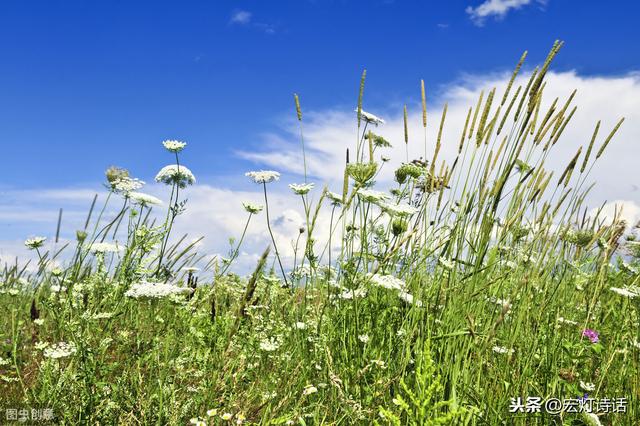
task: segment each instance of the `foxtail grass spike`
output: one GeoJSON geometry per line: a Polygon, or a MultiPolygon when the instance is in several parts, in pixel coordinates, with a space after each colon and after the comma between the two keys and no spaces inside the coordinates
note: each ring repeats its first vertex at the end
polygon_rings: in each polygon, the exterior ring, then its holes
{"type": "Polygon", "coordinates": [[[362,109],[362,105],[364,90],[366,75],[366,69],[364,69],[362,74],[360,82],[359,94],[358,99],[357,110],[358,128],[360,127],[361,123],[362,109]]]}
{"type": "Polygon", "coordinates": [[[421,80],[421,95],[422,109],[422,113],[423,127],[426,128],[427,126],[427,121],[426,100],[426,96],[425,89],[424,80],[421,80]]]}
{"type": "Polygon", "coordinates": [[[597,160],[602,154],[609,143],[624,121],[625,119],[624,117],[620,119],[620,120],[616,125],[611,132],[607,137],[598,152],[596,156],[597,160]]]}
{"type": "Polygon", "coordinates": [[[301,109],[298,95],[294,93],[294,98],[296,110],[297,117],[298,121],[301,121],[302,119],[302,113],[301,109]]]}
{"type": "Polygon", "coordinates": [[[469,130],[468,139],[471,139],[475,126],[478,114],[478,112],[482,103],[483,97],[484,95],[484,91],[481,91],[474,113],[470,129],[469,130]]]}
{"type": "Polygon", "coordinates": [[[591,139],[582,164],[580,171],[580,173],[583,173],[590,157],[591,152],[597,136],[601,122],[600,119],[597,123],[591,139]]]}
{"type": "Polygon", "coordinates": [[[528,53],[526,50],[522,55],[519,61],[516,66],[514,71],[509,81],[500,105],[504,105],[514,81],[520,70],[528,53]]]}

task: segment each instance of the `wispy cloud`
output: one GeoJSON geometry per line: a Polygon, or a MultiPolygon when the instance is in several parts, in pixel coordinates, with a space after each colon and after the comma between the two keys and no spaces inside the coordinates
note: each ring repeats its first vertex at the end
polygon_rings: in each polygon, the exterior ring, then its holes
{"type": "Polygon", "coordinates": [[[477,26],[483,26],[487,18],[494,17],[497,19],[503,19],[511,10],[518,9],[536,2],[541,4],[545,4],[547,0],[487,0],[476,7],[469,6],[465,9],[471,19],[477,26]]]}
{"type": "Polygon", "coordinates": [[[252,13],[248,11],[243,10],[234,11],[229,21],[230,24],[235,24],[246,25],[250,23],[252,18],[252,13]]]}
{"type": "MultiPolygon", "coordinates": [[[[640,74],[601,77],[580,75],[572,71],[559,73],[549,72],[541,110],[546,109],[557,96],[563,101],[575,87],[578,91],[574,102],[579,108],[545,163],[549,169],[562,170],[579,145],[589,142],[596,120],[602,120],[599,144],[622,115],[627,119],[588,178],[588,182],[597,182],[586,202],[591,207],[598,207],[606,200],[626,200],[608,203],[602,214],[612,216],[615,205],[624,205],[624,214],[630,224],[640,219],[640,191],[633,191],[633,185],[637,183],[637,161],[640,151],[640,74]]],[[[198,250],[203,254],[225,256],[230,249],[225,237],[238,237],[242,233],[247,216],[242,208],[242,202],[265,203],[259,186],[247,186],[248,179],[242,175],[250,169],[271,168],[283,172],[282,180],[269,185],[269,204],[273,231],[287,268],[291,265],[299,227],[305,224],[300,198],[288,190],[287,183],[301,182],[302,162],[297,122],[293,116],[291,121],[282,120],[282,131],[258,136],[260,149],[249,147],[237,154],[255,165],[236,170],[237,178],[197,185],[186,189],[184,195],[188,200],[186,212],[177,219],[174,236],[179,237],[186,233],[190,238],[205,237],[198,250]]],[[[33,191],[3,190],[0,202],[0,262],[12,260],[14,255],[29,256],[21,243],[27,236],[41,234],[53,240],[58,208],[64,207],[62,238],[72,239],[76,229],[82,229],[95,189],[100,195],[96,209],[100,209],[105,199],[105,190],[97,186],[90,189],[83,188],[33,191]]],[[[325,182],[334,191],[340,191],[343,173],[345,149],[353,144],[356,132],[353,105],[322,110],[305,112],[305,142],[308,169],[316,186],[311,195],[317,200],[325,182]]],[[[427,138],[430,151],[437,136],[438,121],[444,102],[448,102],[447,118],[442,138],[442,156],[451,164],[455,155],[469,105],[474,105],[481,90],[496,87],[496,92],[501,94],[511,73],[498,73],[489,75],[470,75],[432,92],[440,94],[428,102],[429,120],[427,138]]],[[[386,124],[374,130],[395,145],[384,154],[391,157],[391,162],[383,167],[377,179],[377,189],[384,190],[392,183],[394,167],[405,160],[402,110],[391,105],[383,105],[370,111],[385,118],[386,124]]],[[[263,212],[252,218],[235,270],[243,272],[249,271],[270,240],[265,224],[266,217],[263,212]]],[[[419,102],[409,105],[409,158],[417,158],[424,155],[422,120],[419,102]]],[[[329,211],[321,213],[317,226],[318,236],[317,248],[319,253],[325,246],[328,238],[329,211]]],[[[168,187],[151,184],[143,190],[167,201],[168,187]]],[[[111,219],[120,206],[120,200],[114,198],[105,214],[105,220],[111,219]]],[[[514,87],[527,85],[525,76],[516,79],[514,87]]],[[[207,148],[190,146],[194,151],[207,148]]]]}
{"type": "Polygon", "coordinates": [[[254,21],[252,12],[244,10],[237,10],[232,13],[229,22],[230,25],[237,25],[251,27],[263,32],[267,34],[275,34],[276,30],[275,25],[267,23],[254,21]]]}

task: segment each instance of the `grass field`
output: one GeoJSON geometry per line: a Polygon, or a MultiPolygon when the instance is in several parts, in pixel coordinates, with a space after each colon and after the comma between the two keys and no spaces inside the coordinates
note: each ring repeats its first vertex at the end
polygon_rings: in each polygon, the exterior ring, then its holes
{"type": "MultiPolygon", "coordinates": [[[[176,161],[159,172],[156,180],[167,185],[170,202],[160,207],[156,198],[139,192],[140,183],[121,168],[108,169],[106,203],[93,206],[76,243],[54,252],[41,237],[25,241],[38,261],[5,265],[0,273],[0,405],[2,422],[28,418],[30,422],[48,421],[58,424],[390,424],[394,425],[477,424],[639,425],[640,360],[640,242],[635,241],[638,225],[590,212],[583,200],[591,187],[589,174],[623,122],[607,130],[594,121],[593,134],[560,171],[544,168],[574,112],[573,95],[541,109],[547,69],[563,44],[555,43],[546,61],[533,71],[525,87],[513,84],[526,56],[521,59],[505,92],[487,91],[470,108],[455,158],[440,158],[441,140],[425,141],[424,159],[386,165],[385,149],[391,144],[375,132],[379,118],[362,110],[366,73],[362,74],[352,145],[345,145],[344,187],[336,193],[307,182],[302,110],[297,95],[294,99],[305,161],[304,183],[290,185],[305,214],[305,224],[295,236],[296,259],[283,259],[271,230],[268,190],[280,180],[277,171],[247,172],[265,199],[262,205],[244,204],[247,225],[262,226],[273,240],[247,279],[233,273],[245,235],[237,236],[228,257],[205,262],[194,246],[171,237],[172,226],[189,206],[181,196],[196,179],[179,159],[185,144],[169,140],[163,144],[176,161]],[[396,168],[393,188],[378,188],[375,181],[382,166],[396,168]],[[318,235],[318,217],[329,217],[331,235],[318,235]],[[593,398],[592,414],[571,412],[572,400],[583,409],[593,398]],[[547,404],[552,397],[566,403],[563,410],[547,404]],[[119,205],[116,216],[104,213],[119,205]],[[535,396],[543,406],[537,413],[535,396]]],[[[429,125],[446,126],[446,106],[441,117],[429,117],[429,125]]],[[[423,90],[423,126],[428,127],[423,90]]]]}

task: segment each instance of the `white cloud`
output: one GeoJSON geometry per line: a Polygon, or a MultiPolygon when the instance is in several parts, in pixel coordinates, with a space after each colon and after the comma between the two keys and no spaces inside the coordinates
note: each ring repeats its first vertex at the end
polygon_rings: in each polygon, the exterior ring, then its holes
{"type": "MultiPolygon", "coordinates": [[[[468,6],[465,11],[476,25],[482,26],[486,19],[493,16],[497,19],[502,19],[508,14],[510,10],[518,9],[534,2],[534,0],[487,0],[476,7],[468,6]]],[[[538,0],[538,2],[544,4],[546,0],[538,0]]]]}
{"type": "Polygon", "coordinates": [[[249,24],[252,18],[252,13],[244,10],[238,10],[233,13],[230,19],[229,23],[232,24],[236,24],[245,25],[249,24]]]}
{"type": "MultiPolygon", "coordinates": [[[[547,75],[542,110],[549,106],[555,97],[559,97],[561,105],[575,88],[577,92],[573,103],[579,107],[546,162],[546,169],[562,170],[580,145],[588,144],[597,120],[602,120],[597,144],[599,145],[621,117],[627,117],[622,126],[590,174],[589,181],[597,183],[587,199],[595,206],[608,199],[640,199],[640,191],[634,192],[633,188],[637,183],[637,160],[640,156],[640,85],[640,75],[636,73],[619,76],[580,76],[574,71],[558,73],[552,71],[547,75]]],[[[305,114],[304,131],[308,170],[318,183],[328,182],[334,190],[340,188],[344,167],[345,148],[349,147],[353,159],[356,136],[355,114],[352,106],[305,114]]],[[[496,97],[500,97],[511,74],[501,73],[487,76],[467,76],[449,85],[432,91],[440,93],[434,100],[428,99],[427,159],[431,158],[444,102],[448,102],[448,109],[442,141],[442,155],[451,164],[455,156],[461,133],[469,106],[475,106],[480,91],[484,89],[486,94],[493,86],[497,88],[496,97]]],[[[301,174],[303,162],[297,122],[292,119],[284,124],[281,132],[264,135],[260,148],[238,152],[242,158],[285,172],[301,174]]],[[[378,179],[382,187],[393,180],[393,165],[405,160],[402,107],[370,111],[386,119],[387,123],[373,130],[389,140],[395,146],[386,152],[391,158],[391,165],[385,166],[378,179]]],[[[412,160],[424,155],[424,139],[420,103],[409,105],[409,155],[412,160]]],[[[519,85],[526,85],[528,74],[516,79],[514,89],[519,85]]],[[[365,99],[364,108],[369,111],[365,99]]]]}
{"type": "MultiPolygon", "coordinates": [[[[549,72],[542,107],[550,104],[556,96],[563,101],[575,87],[578,91],[574,102],[579,108],[547,160],[546,168],[561,171],[580,145],[588,144],[596,121],[602,119],[597,148],[621,116],[626,116],[625,122],[589,176],[588,182],[597,182],[587,199],[587,205],[593,209],[608,200],[625,200],[624,214],[630,224],[640,219],[640,191],[634,191],[634,185],[638,185],[637,160],[640,154],[640,74],[630,74],[619,76],[582,76],[573,71],[559,73],[549,72]]],[[[0,241],[0,258],[4,261],[17,254],[23,255],[22,241],[30,235],[43,233],[51,238],[55,231],[57,208],[64,207],[63,237],[72,239],[76,229],[82,227],[94,193],[99,192],[98,208],[104,199],[105,191],[98,187],[90,189],[62,189],[39,191],[3,191],[0,200],[0,232],[4,241],[0,241]]],[[[228,237],[240,238],[247,216],[242,207],[243,201],[265,204],[259,184],[244,190],[236,189],[248,183],[243,173],[255,167],[248,166],[237,172],[237,180],[225,179],[226,188],[215,182],[189,187],[184,193],[188,201],[186,213],[178,218],[174,230],[176,239],[186,233],[192,238],[205,236],[200,248],[202,253],[226,255],[229,249],[228,237]]],[[[282,131],[261,136],[259,145],[237,153],[244,159],[257,163],[256,168],[271,168],[283,172],[282,180],[268,185],[271,220],[278,247],[285,259],[285,268],[292,265],[294,252],[292,247],[301,226],[305,226],[301,201],[287,187],[288,183],[301,181],[302,161],[297,122],[293,117],[282,121],[282,131]]],[[[356,136],[355,114],[352,105],[320,111],[304,112],[305,143],[311,180],[317,184],[312,194],[317,199],[325,182],[336,192],[341,192],[345,149],[350,146],[353,159],[356,136]]],[[[496,86],[499,100],[509,77],[508,72],[481,76],[466,76],[448,85],[426,91],[439,94],[427,98],[428,111],[427,154],[430,160],[444,101],[448,102],[447,118],[443,135],[442,157],[450,164],[455,156],[460,135],[469,105],[475,106],[480,90],[487,91],[496,86]]],[[[392,183],[394,167],[405,160],[402,107],[390,105],[369,111],[384,118],[388,123],[374,130],[395,145],[388,152],[392,162],[384,166],[378,179],[378,189],[385,189],[392,183]]],[[[259,255],[271,241],[265,222],[265,212],[252,218],[242,249],[243,254],[233,269],[243,272],[250,271],[259,255]]],[[[424,155],[424,141],[419,96],[416,92],[417,103],[409,104],[409,156],[413,159],[424,155]]],[[[328,237],[329,214],[326,209],[319,219],[317,252],[322,251],[328,237]]],[[[153,184],[144,190],[167,201],[168,196],[166,187],[153,184]]],[[[527,83],[524,76],[517,79],[514,88],[527,83]]],[[[604,214],[612,214],[614,201],[606,206],[604,214]]],[[[115,203],[107,215],[112,215],[117,207],[115,203]]]]}

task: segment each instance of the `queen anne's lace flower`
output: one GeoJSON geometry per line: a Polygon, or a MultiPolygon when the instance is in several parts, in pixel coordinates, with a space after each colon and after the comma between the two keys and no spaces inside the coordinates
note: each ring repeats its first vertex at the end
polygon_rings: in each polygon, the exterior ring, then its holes
{"type": "Polygon", "coordinates": [[[495,346],[492,348],[493,352],[500,354],[512,354],[515,352],[514,349],[508,349],[504,347],[499,346],[495,346]]]}
{"type": "Polygon", "coordinates": [[[158,198],[154,196],[145,193],[139,192],[130,192],[128,195],[132,202],[142,205],[161,205],[162,201],[158,198]]]}
{"type": "Polygon", "coordinates": [[[163,146],[169,151],[173,153],[177,153],[181,151],[185,148],[186,144],[187,143],[176,140],[166,140],[162,142],[163,146]]]}
{"type": "Polygon", "coordinates": [[[596,387],[595,384],[587,382],[580,380],[579,383],[581,389],[588,392],[594,391],[596,387]]]}
{"type": "Polygon", "coordinates": [[[274,339],[266,339],[262,341],[261,341],[259,345],[260,349],[266,352],[272,352],[278,349],[280,345],[278,341],[274,339]]]}
{"type": "Polygon", "coordinates": [[[295,194],[300,195],[304,195],[308,193],[312,188],[313,190],[314,184],[312,183],[309,183],[305,184],[289,184],[289,188],[293,190],[295,194]]]}
{"type": "Polygon", "coordinates": [[[252,214],[256,214],[263,210],[263,207],[264,206],[246,202],[248,203],[243,203],[244,208],[247,212],[252,214]]]}
{"type": "Polygon", "coordinates": [[[619,295],[630,298],[634,298],[640,296],[640,289],[638,288],[631,287],[623,288],[612,287],[609,289],[619,295]]]}
{"type": "Polygon", "coordinates": [[[143,281],[138,283],[133,284],[125,294],[126,296],[138,299],[145,298],[163,298],[169,296],[185,293],[190,293],[192,289],[165,283],[156,283],[143,281]]]}
{"type": "Polygon", "coordinates": [[[102,254],[109,252],[119,252],[122,248],[116,243],[98,242],[92,244],[89,249],[92,253],[97,254],[99,253],[102,254]]]}
{"type": "Polygon", "coordinates": [[[132,178],[128,176],[124,176],[114,180],[111,184],[111,188],[114,192],[126,194],[137,190],[141,188],[145,185],[145,182],[141,180],[136,178],[132,178]]]}
{"type": "Polygon", "coordinates": [[[422,301],[418,300],[415,299],[413,295],[407,292],[403,291],[399,291],[398,296],[400,299],[407,303],[411,305],[415,305],[417,307],[422,307],[422,301]]]}
{"type": "Polygon", "coordinates": [[[62,342],[49,346],[44,349],[43,355],[48,358],[57,359],[66,357],[70,356],[77,351],[76,345],[72,342],[68,343],[64,342],[62,342]]]}
{"type": "Polygon", "coordinates": [[[180,188],[184,188],[188,185],[195,184],[196,179],[192,172],[186,167],[182,165],[176,165],[172,164],[164,167],[159,171],[155,178],[156,182],[161,182],[170,185],[177,184],[180,188]]]}
{"type": "Polygon", "coordinates": [[[410,205],[406,204],[402,204],[398,205],[390,203],[381,203],[380,207],[391,216],[397,216],[404,217],[412,215],[416,213],[418,209],[410,205]]]}
{"type": "Polygon", "coordinates": [[[386,275],[374,274],[370,276],[371,283],[377,286],[392,290],[404,291],[405,287],[405,282],[391,275],[386,275]]]}
{"type": "MultiPolygon", "coordinates": [[[[376,125],[385,123],[385,121],[379,117],[373,114],[367,112],[363,110],[360,111],[361,114],[361,118],[364,120],[368,123],[376,125]]],[[[355,112],[359,111],[356,108],[355,112]]]]}
{"type": "Polygon", "coordinates": [[[39,237],[34,237],[27,239],[24,243],[26,247],[33,250],[34,249],[39,248],[43,246],[45,241],[46,241],[46,237],[42,237],[38,236],[39,237]]]}
{"type": "Polygon", "coordinates": [[[378,202],[389,199],[389,197],[386,193],[379,191],[367,189],[361,189],[358,191],[358,195],[363,201],[370,202],[374,202],[372,203],[378,202]]]}
{"type": "Polygon", "coordinates": [[[309,395],[317,392],[318,390],[315,386],[311,385],[307,385],[303,390],[303,395],[309,395]]]}
{"type": "Polygon", "coordinates": [[[326,195],[331,201],[333,205],[339,205],[343,203],[343,201],[342,196],[338,194],[331,191],[326,191],[326,195]]]}
{"type": "Polygon", "coordinates": [[[252,171],[244,174],[251,178],[254,182],[259,184],[268,183],[275,181],[278,181],[280,177],[280,173],[275,171],[252,171]]]}

